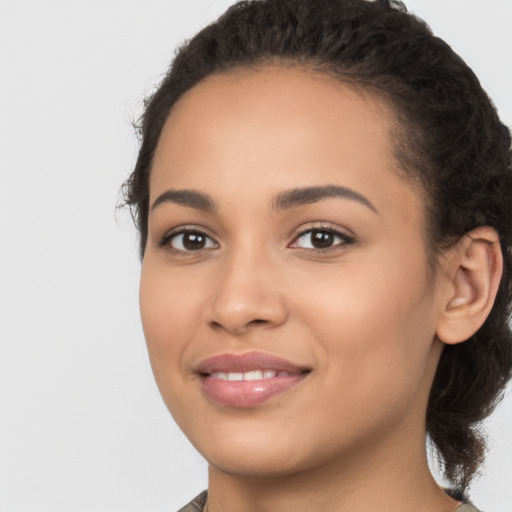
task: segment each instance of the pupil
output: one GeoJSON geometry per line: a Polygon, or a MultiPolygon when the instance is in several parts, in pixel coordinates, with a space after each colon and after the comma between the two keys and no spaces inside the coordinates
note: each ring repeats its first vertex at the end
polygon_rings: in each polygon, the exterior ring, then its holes
{"type": "Polygon", "coordinates": [[[331,233],[323,231],[313,231],[311,237],[312,235],[312,245],[316,248],[327,248],[332,246],[334,239],[334,235],[331,233]]]}
{"type": "Polygon", "coordinates": [[[199,233],[185,233],[183,237],[183,245],[186,249],[191,250],[198,250],[204,248],[205,244],[205,236],[199,233]]]}

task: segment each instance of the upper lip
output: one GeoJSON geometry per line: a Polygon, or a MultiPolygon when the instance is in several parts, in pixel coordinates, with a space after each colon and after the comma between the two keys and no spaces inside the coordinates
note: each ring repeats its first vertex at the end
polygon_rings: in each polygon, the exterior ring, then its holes
{"type": "Polygon", "coordinates": [[[303,373],[311,370],[311,368],[295,364],[285,359],[265,353],[259,352],[250,352],[242,354],[226,353],[210,357],[202,361],[197,365],[196,372],[203,375],[208,375],[215,372],[239,372],[241,373],[263,369],[268,370],[273,370],[278,372],[297,373],[303,373]]]}

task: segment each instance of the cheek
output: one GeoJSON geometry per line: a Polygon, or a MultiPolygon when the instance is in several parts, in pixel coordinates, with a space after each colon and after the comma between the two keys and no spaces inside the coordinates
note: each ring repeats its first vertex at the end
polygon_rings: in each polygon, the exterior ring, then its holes
{"type": "Polygon", "coordinates": [[[418,388],[421,384],[435,332],[434,296],[425,274],[425,266],[412,262],[399,266],[383,258],[372,258],[377,264],[367,265],[355,262],[333,273],[330,279],[318,278],[309,282],[304,288],[309,294],[303,294],[303,306],[296,316],[304,318],[314,337],[322,342],[324,362],[330,373],[331,379],[339,381],[339,386],[353,390],[353,395],[365,400],[379,399],[383,394],[398,397],[418,388]]]}
{"type": "Polygon", "coordinates": [[[149,258],[143,262],[140,284],[139,298],[142,323],[151,363],[157,381],[160,385],[163,380],[171,379],[177,372],[170,372],[168,368],[174,368],[178,366],[187,347],[194,336],[195,328],[199,325],[201,310],[200,306],[201,302],[188,282],[172,277],[172,273],[158,267],[149,258]]]}

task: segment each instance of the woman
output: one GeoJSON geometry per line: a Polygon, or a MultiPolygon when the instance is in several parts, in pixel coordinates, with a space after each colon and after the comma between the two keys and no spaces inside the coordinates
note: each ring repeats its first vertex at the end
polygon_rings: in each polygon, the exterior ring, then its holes
{"type": "Polygon", "coordinates": [[[511,374],[511,332],[508,324],[512,291],[512,185],[510,135],[473,73],[456,54],[398,2],[355,0],[258,0],[237,4],[180,49],[166,78],[148,103],[142,124],[142,143],[135,169],[126,185],[127,202],[132,206],[140,233],[142,264],[140,299],[142,319],[152,367],[164,400],[180,427],[209,464],[209,489],[182,510],[242,511],[475,511],[464,495],[482,460],[485,444],[477,426],[494,408],[511,374]],[[433,442],[453,490],[445,491],[434,481],[427,464],[426,436],[433,442]]]}

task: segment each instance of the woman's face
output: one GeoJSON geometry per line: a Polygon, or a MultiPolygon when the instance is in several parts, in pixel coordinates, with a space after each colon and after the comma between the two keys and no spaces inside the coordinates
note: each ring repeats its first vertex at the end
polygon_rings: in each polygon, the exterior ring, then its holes
{"type": "Polygon", "coordinates": [[[383,454],[389,447],[402,458],[406,453],[399,450],[423,441],[426,404],[441,346],[434,341],[440,308],[440,292],[427,262],[422,202],[414,188],[402,177],[393,156],[392,114],[384,102],[323,75],[298,69],[268,68],[210,77],[185,94],[168,118],[156,151],[150,185],[149,237],[142,267],[140,297],[143,325],[155,377],[165,402],[180,427],[209,462],[218,470],[241,475],[283,475],[336,463],[356,454],[383,454]]]}

